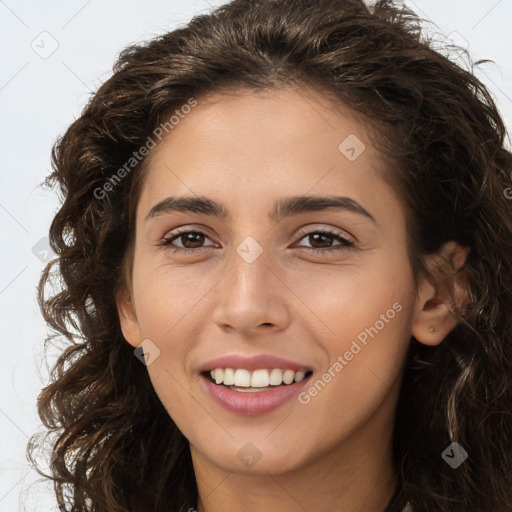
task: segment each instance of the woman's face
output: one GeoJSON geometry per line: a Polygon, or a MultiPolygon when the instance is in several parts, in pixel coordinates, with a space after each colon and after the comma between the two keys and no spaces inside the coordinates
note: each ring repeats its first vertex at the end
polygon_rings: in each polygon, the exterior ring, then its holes
{"type": "Polygon", "coordinates": [[[124,337],[136,348],[143,342],[149,357],[146,367],[156,392],[172,419],[190,442],[194,458],[232,472],[278,473],[304,467],[321,457],[342,457],[373,446],[388,449],[403,360],[413,331],[416,292],[407,255],[405,221],[397,196],[380,177],[384,164],[350,109],[336,111],[319,95],[285,88],[202,98],[150,154],[149,167],[136,212],[136,237],[131,296],[134,313],[131,317],[127,302],[118,300],[124,337]],[[286,368],[310,371],[302,381],[253,392],[246,390],[249,383],[266,386],[266,378],[282,376],[299,380],[302,374],[271,372],[286,368]],[[238,368],[240,392],[209,381],[207,375],[216,368],[233,368],[224,375],[228,380],[238,368]],[[169,198],[215,202],[226,216],[210,206],[173,209],[169,198]],[[209,363],[215,359],[232,355],[277,357],[288,362],[267,360],[209,363]],[[327,208],[314,198],[339,199],[338,207],[327,208]],[[292,200],[305,195],[312,200],[292,200]]]}

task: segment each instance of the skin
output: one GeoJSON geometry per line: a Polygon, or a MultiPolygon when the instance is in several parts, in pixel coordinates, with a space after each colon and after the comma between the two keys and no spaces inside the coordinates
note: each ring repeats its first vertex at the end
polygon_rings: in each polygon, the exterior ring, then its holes
{"type": "MultiPolygon", "coordinates": [[[[405,218],[398,196],[380,177],[384,163],[366,135],[365,126],[352,110],[340,104],[335,110],[320,92],[282,88],[259,92],[241,91],[235,95],[212,94],[198,99],[198,105],[187,114],[149,155],[147,174],[137,207],[134,264],[131,282],[116,299],[125,340],[135,348],[149,338],[161,352],[147,368],[155,390],[172,419],[188,439],[198,486],[198,512],[279,510],[283,512],[314,511],[381,512],[392,495],[396,483],[391,456],[393,419],[407,347],[412,337],[430,346],[440,343],[457,322],[444,293],[449,287],[462,302],[468,298],[457,280],[441,288],[423,279],[416,290],[406,250],[405,218]],[[363,330],[374,325],[395,302],[403,307],[306,405],[293,400],[273,412],[258,416],[241,416],[220,408],[202,389],[198,367],[211,359],[228,353],[273,354],[305,364],[314,370],[313,382],[327,372],[363,330]],[[374,216],[376,223],[357,213],[341,210],[307,212],[274,221],[267,216],[274,199],[302,194],[349,196],[374,216]],[[231,215],[224,219],[188,212],[169,212],[144,220],[153,205],[168,196],[206,196],[223,203],[231,215]],[[191,247],[178,254],[158,244],[178,227],[205,232],[191,244],[183,237],[174,240],[174,247],[191,247]],[[323,255],[321,249],[341,246],[337,239],[314,240],[310,235],[320,228],[357,242],[354,247],[323,255]],[[337,147],[352,133],[365,144],[365,150],[352,162],[337,147]],[[264,251],[248,264],[235,250],[248,235],[254,238],[264,251]],[[250,468],[236,455],[250,441],[261,458],[250,468]]],[[[451,241],[427,261],[431,267],[451,260],[455,270],[463,263],[468,252],[451,241]]]]}

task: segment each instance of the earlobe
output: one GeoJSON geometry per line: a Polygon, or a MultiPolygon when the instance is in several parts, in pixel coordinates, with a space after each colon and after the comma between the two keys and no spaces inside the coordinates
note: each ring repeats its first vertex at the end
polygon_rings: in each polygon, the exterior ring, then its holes
{"type": "Polygon", "coordinates": [[[460,270],[466,261],[469,249],[461,246],[454,241],[450,241],[443,245],[441,249],[435,254],[427,257],[427,264],[435,280],[435,285],[425,278],[421,282],[418,292],[416,307],[413,323],[412,335],[421,343],[432,346],[440,344],[458,322],[458,314],[464,312],[466,304],[470,302],[469,288],[470,284],[466,271],[460,270]]]}
{"type": "Polygon", "coordinates": [[[134,306],[130,296],[125,287],[116,294],[116,301],[120,323],[123,335],[126,341],[132,346],[137,347],[140,345],[142,340],[140,330],[134,306]]]}

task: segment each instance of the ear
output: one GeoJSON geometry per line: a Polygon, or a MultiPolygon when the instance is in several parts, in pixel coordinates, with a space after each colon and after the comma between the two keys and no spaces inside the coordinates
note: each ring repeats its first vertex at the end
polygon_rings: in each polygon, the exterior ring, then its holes
{"type": "Polygon", "coordinates": [[[137,348],[141,344],[142,340],[141,334],[132,298],[132,297],[124,285],[116,295],[116,301],[122,332],[125,339],[128,343],[137,348]]]}
{"type": "Polygon", "coordinates": [[[470,303],[470,280],[466,270],[459,270],[465,262],[470,249],[462,247],[454,241],[449,241],[443,245],[437,253],[427,256],[427,266],[434,276],[435,284],[423,278],[419,287],[413,322],[412,335],[421,343],[433,346],[439,344],[458,323],[457,312],[464,312],[466,304],[470,303]]]}

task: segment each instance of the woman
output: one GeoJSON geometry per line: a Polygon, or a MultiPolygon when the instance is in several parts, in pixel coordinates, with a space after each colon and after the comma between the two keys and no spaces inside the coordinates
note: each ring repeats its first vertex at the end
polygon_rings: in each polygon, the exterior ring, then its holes
{"type": "Polygon", "coordinates": [[[53,380],[39,395],[39,413],[48,430],[57,434],[51,465],[59,506],[79,511],[331,511],[511,511],[512,357],[510,310],[512,306],[512,207],[506,191],[511,184],[512,154],[504,148],[505,128],[491,97],[477,78],[427,46],[414,13],[383,0],[370,9],[360,0],[236,0],[148,43],[125,49],[115,66],[114,73],[54,147],[52,180],[59,184],[65,199],[50,228],[50,241],[60,257],[45,269],[39,287],[39,302],[48,324],[74,342],[59,358],[53,380]],[[49,298],[43,292],[56,262],[64,287],[49,298]]]}

